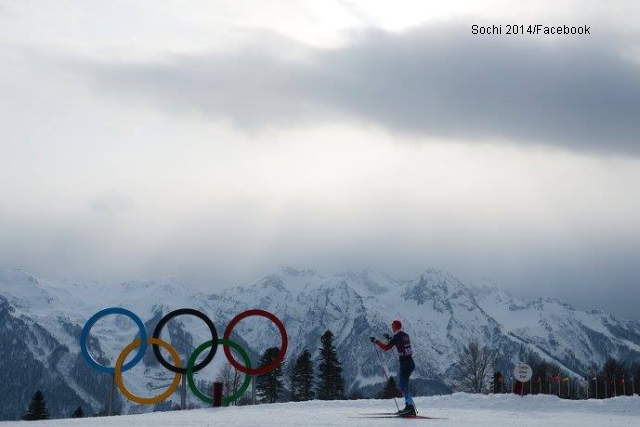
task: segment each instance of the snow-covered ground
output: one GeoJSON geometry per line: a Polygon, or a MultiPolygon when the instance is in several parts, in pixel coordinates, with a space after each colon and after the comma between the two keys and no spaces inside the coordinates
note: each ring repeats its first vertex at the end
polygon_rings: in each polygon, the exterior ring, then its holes
{"type": "Polygon", "coordinates": [[[156,413],[115,417],[21,423],[14,422],[0,423],[4,427],[21,425],[36,426],[134,426],[199,426],[389,426],[402,425],[459,426],[613,426],[640,425],[640,397],[621,397],[605,400],[573,401],[561,400],[553,396],[526,396],[522,398],[512,395],[472,395],[458,393],[454,395],[416,398],[416,402],[421,414],[439,418],[426,420],[357,418],[362,414],[394,410],[395,406],[392,400],[373,400],[291,403],[156,413]]]}

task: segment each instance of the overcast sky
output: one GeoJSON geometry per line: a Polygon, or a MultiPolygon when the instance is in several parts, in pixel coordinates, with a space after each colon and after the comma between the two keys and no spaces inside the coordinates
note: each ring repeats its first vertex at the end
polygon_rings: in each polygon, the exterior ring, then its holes
{"type": "Polygon", "coordinates": [[[140,1],[0,1],[0,269],[21,268],[53,280],[66,277],[110,281],[173,276],[213,288],[247,282],[283,263],[330,274],[343,269],[371,268],[407,279],[430,267],[444,269],[468,281],[487,279],[520,296],[556,296],[582,308],[603,308],[623,317],[640,318],[640,3],[634,1],[458,1],[318,0],[140,1]],[[590,36],[471,36],[471,24],[488,25],[589,25],[590,36]]]}

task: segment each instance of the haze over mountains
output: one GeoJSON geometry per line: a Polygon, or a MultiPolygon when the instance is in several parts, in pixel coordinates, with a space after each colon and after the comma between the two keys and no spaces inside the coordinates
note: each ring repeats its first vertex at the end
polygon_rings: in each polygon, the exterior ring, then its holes
{"type": "MultiPolygon", "coordinates": [[[[456,354],[462,346],[474,338],[499,350],[502,370],[532,352],[578,375],[584,374],[591,363],[602,363],[609,357],[630,360],[640,359],[640,322],[620,319],[599,310],[578,310],[557,300],[548,298],[526,299],[516,298],[497,287],[464,284],[451,274],[431,269],[405,282],[374,271],[345,272],[326,277],[311,270],[282,267],[254,282],[208,294],[180,280],[126,282],[115,285],[45,281],[19,270],[0,272],[0,366],[3,378],[0,382],[0,393],[5,397],[0,409],[0,419],[20,418],[32,392],[41,387],[48,398],[52,415],[60,416],[82,405],[90,411],[99,411],[104,403],[110,380],[108,376],[91,370],[79,354],[78,336],[85,321],[100,308],[119,306],[129,309],[141,317],[150,333],[163,315],[174,309],[186,307],[200,309],[212,318],[221,336],[230,319],[245,309],[262,308],[276,314],[286,325],[289,337],[289,359],[306,348],[317,354],[320,335],[327,329],[333,330],[349,392],[359,388],[365,395],[375,392],[383,378],[377,354],[367,337],[387,333],[391,319],[400,318],[412,339],[416,362],[416,385],[421,393],[449,392],[456,354]]],[[[91,353],[112,365],[122,348],[136,336],[137,328],[125,318],[111,316],[99,322],[92,331],[91,353]]],[[[125,374],[126,385],[137,395],[156,394],[170,382],[172,375],[161,367],[150,350],[138,366],[125,374]]],[[[234,339],[248,349],[254,363],[262,350],[280,343],[277,331],[266,319],[247,319],[236,326],[234,339]]],[[[190,317],[181,317],[170,322],[163,334],[184,358],[199,344],[210,339],[209,331],[201,321],[190,317]]],[[[198,379],[209,380],[226,361],[220,350],[209,368],[198,374],[198,379]]],[[[123,412],[135,412],[149,410],[123,401],[123,412]]],[[[395,372],[397,362],[390,353],[384,359],[390,372],[395,372]]],[[[187,393],[191,403],[200,403],[187,393]]],[[[180,400],[177,394],[171,398],[176,402],[180,400]]]]}

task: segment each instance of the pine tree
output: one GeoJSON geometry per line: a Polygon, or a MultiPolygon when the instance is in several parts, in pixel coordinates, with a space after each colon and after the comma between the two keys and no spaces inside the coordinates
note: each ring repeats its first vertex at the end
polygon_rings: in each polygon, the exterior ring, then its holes
{"type": "Polygon", "coordinates": [[[283,374],[284,378],[284,386],[287,391],[288,389],[288,401],[293,401],[295,396],[295,392],[294,387],[295,386],[294,369],[297,359],[297,357],[291,357],[288,361],[284,366],[283,374]]]}
{"type": "Polygon", "coordinates": [[[84,414],[83,410],[81,406],[79,406],[74,412],[72,415],[72,418],[84,418],[84,414]]]}
{"type": "Polygon", "coordinates": [[[289,376],[290,394],[290,401],[300,401],[299,394],[299,376],[298,361],[302,355],[299,355],[295,361],[291,360],[288,366],[287,371],[289,376]]]}
{"type": "Polygon", "coordinates": [[[402,393],[400,391],[397,387],[394,377],[389,377],[382,391],[378,394],[378,398],[384,399],[388,399],[396,397],[402,397],[402,393]]]}
{"type": "Polygon", "coordinates": [[[304,350],[296,360],[293,368],[291,384],[292,388],[291,393],[291,401],[307,401],[313,399],[314,395],[313,387],[314,383],[314,378],[313,365],[310,352],[308,350],[304,350]]]}
{"type": "Polygon", "coordinates": [[[34,420],[45,420],[49,419],[49,414],[46,405],[44,394],[38,389],[33,395],[29,404],[27,411],[23,417],[23,420],[31,421],[34,420]]]}
{"type": "Polygon", "coordinates": [[[338,359],[336,349],[333,343],[334,336],[331,331],[328,330],[322,335],[321,340],[319,372],[319,382],[317,392],[318,398],[322,400],[331,400],[342,399],[344,395],[344,380],[342,376],[342,369],[338,359]]]}
{"type": "MultiPolygon", "coordinates": [[[[282,395],[284,390],[283,379],[283,362],[280,362],[274,370],[265,374],[258,376],[256,380],[256,389],[261,403],[276,403],[282,395]]],[[[276,347],[272,347],[265,350],[260,360],[259,365],[261,367],[269,365],[277,356],[280,350],[276,347]]]]}

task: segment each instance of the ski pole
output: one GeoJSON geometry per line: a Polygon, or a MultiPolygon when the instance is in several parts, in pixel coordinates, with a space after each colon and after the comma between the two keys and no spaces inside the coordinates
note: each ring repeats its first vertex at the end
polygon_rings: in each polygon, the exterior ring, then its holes
{"type": "MultiPolygon", "coordinates": [[[[389,379],[387,373],[386,374],[386,369],[383,363],[378,349],[376,345],[376,353],[380,364],[383,369],[383,371],[385,378],[388,384],[389,379]]],[[[395,396],[393,398],[398,411],[399,413],[400,411],[400,409],[396,399],[395,396]]]]}

